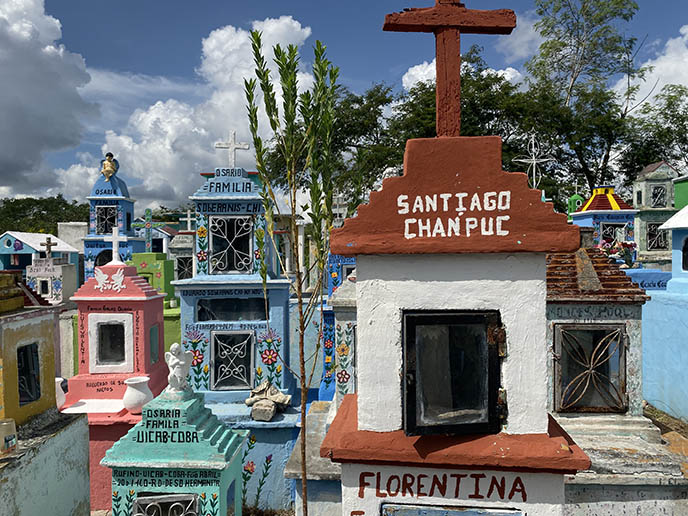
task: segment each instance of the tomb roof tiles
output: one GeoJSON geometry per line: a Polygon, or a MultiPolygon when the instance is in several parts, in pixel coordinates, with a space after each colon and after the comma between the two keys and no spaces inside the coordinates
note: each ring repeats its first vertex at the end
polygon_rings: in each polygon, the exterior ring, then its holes
{"type": "Polygon", "coordinates": [[[630,210],[634,210],[632,206],[625,202],[619,195],[614,192],[614,188],[610,186],[601,186],[593,189],[593,194],[584,204],[580,211],[575,213],[598,211],[609,211],[630,210]]]}
{"type": "Polygon", "coordinates": [[[600,248],[585,248],[573,253],[553,253],[547,255],[547,301],[559,303],[606,303],[641,304],[650,299],[645,292],[624,273],[616,263],[611,263],[600,248]]]}

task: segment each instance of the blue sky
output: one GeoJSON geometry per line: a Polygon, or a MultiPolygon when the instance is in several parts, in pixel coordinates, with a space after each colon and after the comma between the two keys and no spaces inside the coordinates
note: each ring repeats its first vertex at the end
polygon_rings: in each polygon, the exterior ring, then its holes
{"type": "MultiPolygon", "coordinates": [[[[248,140],[241,78],[252,70],[246,32],[255,26],[265,30],[266,41],[301,44],[304,66],[309,63],[316,38],[327,44],[329,57],[341,70],[341,82],[359,94],[375,82],[384,82],[398,89],[433,75],[434,39],[430,34],[391,34],[381,30],[384,14],[408,7],[431,6],[432,0],[351,0],[347,2],[256,0],[249,2],[197,0],[123,0],[116,2],[82,0],[18,0],[0,4],[0,49],[0,65],[10,73],[0,75],[0,110],[5,115],[0,122],[0,195],[51,195],[60,191],[70,198],[84,198],[98,173],[97,166],[104,149],[114,151],[121,163],[120,173],[132,187],[140,211],[149,204],[178,205],[199,184],[198,171],[210,169],[225,159],[212,145],[236,128],[240,140],[248,140]]],[[[648,37],[638,61],[656,65],[651,81],[688,83],[688,1],[664,0],[660,3],[640,0],[640,10],[626,30],[640,39],[648,37]]],[[[539,40],[532,27],[536,18],[533,0],[467,0],[468,8],[513,8],[520,21],[514,34],[506,37],[466,35],[462,40],[463,49],[474,43],[483,46],[487,65],[518,81],[526,59],[536,51],[539,40]]],[[[240,166],[252,167],[250,152],[237,155],[240,166]]],[[[306,65],[302,79],[308,81],[306,65]]]]}

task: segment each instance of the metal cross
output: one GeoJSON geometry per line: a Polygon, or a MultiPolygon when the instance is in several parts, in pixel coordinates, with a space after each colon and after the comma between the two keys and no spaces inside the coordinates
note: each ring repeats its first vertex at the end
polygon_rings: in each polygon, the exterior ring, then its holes
{"type": "Polygon", "coordinates": [[[530,187],[535,189],[539,186],[541,179],[541,174],[538,169],[538,165],[550,162],[555,161],[555,158],[549,156],[545,156],[541,153],[540,144],[535,140],[535,135],[531,135],[528,145],[529,156],[518,156],[511,160],[514,162],[528,164],[527,172],[529,177],[529,183],[530,187]]]}
{"type": "Polygon", "coordinates": [[[229,138],[227,142],[219,142],[215,143],[215,149],[228,149],[229,168],[236,168],[236,150],[249,150],[249,143],[241,142],[236,142],[236,131],[230,131],[229,138]]]}
{"type": "Polygon", "coordinates": [[[46,258],[51,258],[51,249],[54,247],[58,246],[59,244],[55,242],[51,242],[53,241],[49,235],[46,239],[46,241],[41,243],[40,246],[46,248],[46,258]]]}
{"type": "Polygon", "coordinates": [[[196,217],[192,217],[191,215],[191,211],[189,208],[187,211],[187,217],[183,217],[179,218],[180,222],[186,222],[187,226],[186,231],[188,232],[192,232],[191,224],[196,221],[196,217]]]}
{"type": "Polygon", "coordinates": [[[116,223],[112,228],[112,236],[106,236],[102,238],[106,242],[112,242],[112,260],[108,264],[120,265],[124,265],[120,258],[119,250],[119,246],[120,242],[127,242],[129,238],[125,235],[120,235],[118,226],[116,223]]]}
{"type": "Polygon", "coordinates": [[[510,34],[516,25],[516,16],[512,10],[468,10],[460,0],[436,0],[436,6],[428,8],[412,8],[399,12],[386,15],[383,30],[401,32],[430,32],[435,34],[436,44],[436,105],[437,113],[436,124],[437,136],[460,136],[460,130],[461,92],[460,69],[460,33],[487,34],[510,34]]]}
{"type": "Polygon", "coordinates": [[[152,217],[152,209],[146,209],[144,215],[144,222],[133,223],[132,227],[139,229],[144,229],[145,247],[145,252],[152,252],[152,229],[161,227],[165,226],[165,223],[157,222],[153,222],[152,217]]]}

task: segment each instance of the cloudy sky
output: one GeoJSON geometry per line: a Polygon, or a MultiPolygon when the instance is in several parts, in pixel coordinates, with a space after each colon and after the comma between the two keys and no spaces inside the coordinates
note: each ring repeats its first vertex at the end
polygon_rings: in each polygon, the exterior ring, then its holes
{"type": "MultiPolygon", "coordinates": [[[[121,0],[113,3],[88,0],[2,0],[0,8],[0,197],[53,195],[61,192],[68,198],[84,199],[97,177],[99,161],[106,150],[114,153],[120,162],[120,170],[137,202],[137,213],[152,205],[178,206],[202,183],[198,173],[226,163],[227,156],[213,146],[235,128],[240,141],[249,141],[242,79],[253,71],[248,30],[263,30],[266,47],[279,43],[300,45],[303,58],[302,84],[308,85],[312,46],[318,38],[327,45],[329,58],[341,69],[341,83],[360,94],[375,82],[385,82],[399,91],[434,75],[434,41],[430,35],[381,32],[384,15],[414,4],[408,0],[350,0],[346,2],[316,2],[312,0],[262,0],[251,2],[196,0],[121,0]]],[[[688,2],[684,0],[640,1],[640,10],[627,32],[647,41],[638,58],[655,68],[647,84],[688,83],[688,2]]],[[[540,43],[532,28],[535,18],[533,0],[483,0],[467,6],[484,9],[510,7],[518,13],[518,27],[511,37],[465,36],[462,45],[481,44],[487,63],[513,80],[520,79],[524,64],[540,43]]],[[[238,165],[254,169],[251,152],[238,152],[238,165]]],[[[418,0],[416,7],[431,6],[433,0],[418,0]]]]}

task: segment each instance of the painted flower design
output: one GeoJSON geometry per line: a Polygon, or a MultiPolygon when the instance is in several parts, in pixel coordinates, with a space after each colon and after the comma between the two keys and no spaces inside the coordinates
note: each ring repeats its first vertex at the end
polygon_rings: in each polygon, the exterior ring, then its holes
{"type": "Polygon", "coordinates": [[[333,341],[330,339],[329,339],[325,341],[324,346],[327,349],[331,349],[333,346],[333,341]]]}
{"type": "Polygon", "coordinates": [[[193,343],[197,343],[204,339],[204,334],[198,330],[194,329],[192,330],[187,331],[186,335],[186,339],[193,343]]]}
{"type": "Polygon", "coordinates": [[[207,236],[207,231],[206,227],[199,227],[197,231],[197,233],[198,237],[202,238],[206,238],[207,236]]]}
{"type": "Polygon", "coordinates": [[[331,378],[332,376],[332,372],[333,371],[329,370],[324,374],[325,378],[331,378]]]}
{"type": "Polygon", "coordinates": [[[254,444],[257,442],[255,435],[251,435],[249,439],[249,443],[253,445],[254,444]]]}
{"type": "Polygon", "coordinates": [[[256,260],[259,260],[260,258],[260,250],[255,250],[254,252],[254,256],[256,260]]]}
{"type": "Polygon", "coordinates": [[[280,374],[282,370],[282,366],[280,365],[279,364],[276,368],[276,372],[279,374],[280,374]]]}
{"type": "Polygon", "coordinates": [[[336,349],[337,352],[339,356],[346,356],[349,354],[350,348],[345,344],[340,344],[336,349]]]}
{"type": "Polygon", "coordinates": [[[206,373],[208,373],[209,369],[209,367],[207,363],[203,368],[203,372],[206,373]]]}
{"type": "Polygon", "coordinates": [[[274,363],[278,360],[278,355],[276,351],[270,349],[266,349],[261,353],[261,357],[264,364],[269,365],[270,365],[274,363]]]}
{"type": "Polygon", "coordinates": [[[350,375],[346,370],[342,370],[338,372],[336,376],[339,383],[346,383],[350,380],[350,375]]]}
{"type": "Polygon", "coordinates": [[[143,261],[145,262],[141,262],[140,267],[142,269],[148,268],[146,267],[148,266],[147,262],[143,261]]]}
{"type": "Polygon", "coordinates": [[[200,262],[204,262],[207,260],[208,256],[207,252],[202,250],[197,253],[197,257],[200,262]]]}
{"type": "Polygon", "coordinates": [[[203,360],[204,356],[199,350],[191,350],[193,357],[192,362],[192,366],[196,366],[200,364],[203,360]]]}
{"type": "Polygon", "coordinates": [[[156,274],[156,278],[161,278],[162,276],[161,272],[157,272],[156,274]]]}
{"type": "Polygon", "coordinates": [[[263,372],[261,367],[259,366],[256,370],[257,375],[262,375],[262,371],[263,372]]]}
{"type": "Polygon", "coordinates": [[[248,472],[252,474],[255,472],[255,467],[256,469],[255,463],[252,461],[250,461],[245,464],[243,469],[248,472]]]}
{"type": "Polygon", "coordinates": [[[265,460],[268,464],[269,463],[272,461],[272,457],[273,457],[271,453],[270,455],[266,456],[265,460]]]}
{"type": "Polygon", "coordinates": [[[332,361],[332,356],[326,356],[325,359],[325,363],[331,363],[332,361]]]}
{"type": "Polygon", "coordinates": [[[14,250],[18,251],[23,249],[23,247],[24,247],[22,242],[18,240],[15,240],[14,243],[13,248],[14,246],[14,250]]]}
{"type": "Polygon", "coordinates": [[[338,273],[336,272],[332,272],[331,275],[332,278],[334,279],[338,278],[338,273]]]}

